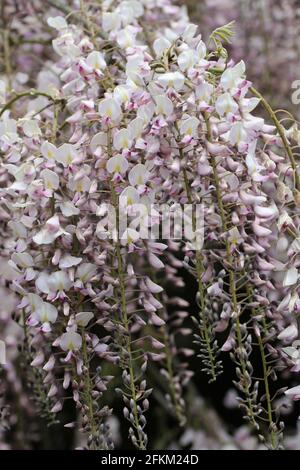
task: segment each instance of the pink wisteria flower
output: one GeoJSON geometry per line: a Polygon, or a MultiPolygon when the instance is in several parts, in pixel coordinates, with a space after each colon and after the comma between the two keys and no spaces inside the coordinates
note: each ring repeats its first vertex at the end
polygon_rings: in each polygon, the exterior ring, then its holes
{"type": "MultiPolygon", "coordinates": [[[[284,446],[283,406],[300,398],[299,386],[283,390],[275,381],[299,371],[294,342],[299,337],[300,202],[300,178],[295,151],[295,130],[285,128],[266,100],[247,78],[245,60],[231,61],[225,48],[234,33],[230,24],[211,32],[208,45],[185,11],[169,0],[121,0],[96,3],[87,1],[62,3],[53,0],[36,4],[42,22],[35,23],[36,8],[22,1],[29,23],[15,13],[15,2],[7,2],[5,10],[12,19],[8,46],[21,43],[15,59],[6,56],[6,70],[0,82],[0,179],[1,248],[0,271],[4,302],[0,320],[8,344],[8,361],[4,368],[4,400],[17,396],[19,408],[26,411],[32,395],[36,404],[28,408],[30,419],[39,414],[51,424],[64,419],[65,401],[71,401],[75,423],[66,423],[81,436],[80,448],[111,450],[118,440],[112,433],[116,411],[122,406],[131,444],[141,451],[149,447],[147,416],[155,402],[161,403],[161,421],[174,420],[180,433],[160,445],[184,445],[200,438],[193,427],[194,403],[203,403],[192,379],[215,383],[227,365],[226,354],[234,365],[235,400],[248,424],[232,440],[236,446],[247,440],[274,450],[284,446]],[[257,112],[262,105],[269,116],[265,121],[257,112]],[[183,294],[193,290],[190,306],[183,294]],[[35,52],[41,59],[31,67],[35,52]],[[14,382],[20,368],[22,377],[14,382]],[[20,72],[27,74],[20,83],[20,72]]],[[[198,410],[196,428],[202,425],[198,410]]],[[[217,433],[218,446],[223,439],[217,433]]]]}

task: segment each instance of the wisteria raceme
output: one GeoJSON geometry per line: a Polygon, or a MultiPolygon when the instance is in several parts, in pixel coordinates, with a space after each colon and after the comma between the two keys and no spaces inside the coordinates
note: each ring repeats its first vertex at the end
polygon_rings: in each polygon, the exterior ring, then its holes
{"type": "Polygon", "coordinates": [[[283,437],[285,414],[300,397],[297,375],[299,368],[298,320],[299,316],[300,178],[294,149],[299,143],[299,130],[295,121],[286,129],[264,97],[247,78],[245,61],[231,61],[225,48],[233,34],[231,23],[211,32],[208,46],[182,9],[169,0],[73,2],[48,1],[44,2],[5,2],[4,64],[0,82],[1,234],[1,338],[6,342],[6,360],[1,369],[0,402],[1,412],[0,447],[34,447],[37,415],[46,424],[76,430],[79,448],[107,450],[119,445],[115,420],[121,415],[129,440],[121,444],[142,450],[156,445],[149,438],[147,419],[157,401],[161,407],[160,415],[177,423],[177,434],[166,439],[162,446],[212,448],[293,448],[298,437],[283,437]],[[239,407],[247,423],[233,437],[216,431],[210,438],[202,414],[205,407],[194,382],[217,382],[231,359],[235,373],[229,406],[239,407]],[[188,282],[195,291],[195,301],[191,306],[181,293],[188,282]],[[33,425],[26,433],[16,415],[15,402],[20,414],[33,425]],[[262,105],[269,121],[258,116],[257,107],[262,105]],[[289,388],[276,384],[278,378],[288,378],[289,388]],[[190,228],[182,234],[177,224],[190,228]]]}
{"type": "Polygon", "coordinates": [[[275,108],[287,109],[298,117],[299,112],[297,95],[295,103],[293,99],[294,90],[293,83],[299,88],[298,83],[300,73],[298,60],[300,47],[299,37],[300,23],[300,16],[299,3],[295,0],[288,1],[282,0],[206,0],[202,2],[195,2],[189,0],[185,2],[191,14],[192,19],[200,24],[202,35],[209,35],[212,30],[231,21],[235,21],[236,27],[236,36],[230,47],[230,55],[237,61],[245,57],[247,58],[247,72],[250,79],[260,84],[260,88],[272,103],[275,108]],[[284,69],[284,76],[281,74],[284,69]]]}

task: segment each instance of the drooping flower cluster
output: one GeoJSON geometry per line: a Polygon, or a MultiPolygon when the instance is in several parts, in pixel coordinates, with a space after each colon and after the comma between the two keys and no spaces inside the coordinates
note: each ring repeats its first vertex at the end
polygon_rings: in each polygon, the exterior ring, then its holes
{"type": "Polygon", "coordinates": [[[234,20],[236,24],[236,36],[230,47],[230,56],[236,60],[247,57],[247,73],[251,80],[260,84],[260,88],[269,99],[274,107],[278,109],[286,109],[294,114],[298,119],[299,115],[298,102],[293,102],[292,97],[295,90],[291,85],[298,81],[300,76],[299,59],[300,43],[299,39],[300,25],[300,12],[297,0],[286,1],[282,0],[249,0],[245,1],[231,0],[206,0],[202,2],[195,2],[188,0],[180,3],[187,4],[193,20],[199,23],[204,36],[208,36],[213,29],[234,20]]]}
{"type": "MultiPolygon", "coordinates": [[[[280,416],[280,405],[273,402],[284,390],[274,391],[273,381],[281,369],[297,371],[297,317],[299,313],[299,201],[300,181],[292,146],[299,132],[295,125],[286,132],[265,100],[246,78],[246,63],[228,61],[221,39],[232,36],[228,26],[212,34],[217,50],[210,51],[183,11],[167,0],[126,0],[96,4],[81,1],[79,17],[60,2],[46,2],[54,8],[46,14],[47,26],[38,33],[47,40],[41,55],[50,56],[35,77],[27,74],[19,91],[15,84],[20,82],[18,68],[6,54],[6,73],[1,80],[2,99],[0,118],[2,251],[0,269],[5,300],[3,307],[4,340],[11,336],[14,350],[19,342],[20,358],[9,354],[4,370],[8,397],[13,386],[34,397],[43,417],[53,424],[69,397],[78,410],[74,421],[62,423],[68,427],[78,427],[87,438],[84,445],[91,449],[112,449],[115,443],[109,426],[114,412],[106,393],[108,389],[121,398],[132,444],[140,450],[148,446],[146,415],[153,399],[161,396],[167,411],[184,428],[187,424],[185,393],[193,375],[186,362],[195,351],[209,381],[216,381],[222,372],[222,355],[228,352],[235,365],[238,401],[247,420],[268,448],[281,447],[283,426],[280,416]],[[186,205],[193,209],[184,217],[192,230],[192,237],[170,237],[161,229],[170,214],[186,205]],[[187,302],[173,293],[184,286],[183,269],[193,276],[196,286],[196,311],[189,315],[187,302]],[[261,101],[270,116],[270,125],[254,113],[261,101]],[[15,382],[17,362],[27,372],[25,381],[15,382]],[[202,222],[199,229],[194,211],[201,205],[202,222]],[[259,372],[253,370],[252,358],[259,354],[259,372]],[[48,39],[53,34],[53,54],[48,53],[48,39]]],[[[286,397],[299,398],[299,385],[286,391],[286,397]]],[[[30,32],[26,49],[37,32],[30,32]]],[[[171,227],[175,233],[178,227],[173,220],[171,227]]]]}

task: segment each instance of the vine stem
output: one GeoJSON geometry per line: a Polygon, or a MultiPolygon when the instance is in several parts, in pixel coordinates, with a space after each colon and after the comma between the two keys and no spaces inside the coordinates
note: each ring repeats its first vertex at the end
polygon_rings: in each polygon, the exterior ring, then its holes
{"type": "MultiPolygon", "coordinates": [[[[128,355],[128,366],[130,378],[130,385],[131,395],[134,403],[133,406],[133,412],[136,430],[137,430],[139,447],[140,450],[145,450],[145,448],[141,434],[139,430],[139,420],[137,406],[137,396],[135,382],[134,372],[134,368],[131,344],[131,338],[127,308],[126,295],[126,290],[124,280],[123,264],[120,243],[118,239],[115,244],[117,256],[118,274],[119,282],[120,286],[121,300],[122,320],[126,331],[126,351],[128,355]]],[[[118,197],[112,184],[112,192],[113,200],[115,204],[115,208],[118,213],[119,208],[116,202],[118,197]]],[[[119,225],[117,222],[117,228],[119,225]]]]}
{"type": "MultiPolygon", "coordinates": [[[[133,401],[133,413],[135,426],[137,433],[138,440],[137,442],[139,450],[146,450],[145,445],[140,429],[138,407],[137,392],[135,382],[134,363],[131,342],[131,335],[127,310],[126,289],[124,278],[123,263],[120,243],[119,238],[119,229],[120,225],[119,220],[119,200],[113,182],[110,183],[111,191],[112,203],[115,209],[116,215],[116,238],[115,245],[117,261],[117,268],[120,291],[122,320],[123,325],[126,331],[125,342],[126,346],[125,346],[128,357],[127,364],[129,372],[131,397],[133,401]]],[[[112,155],[111,146],[111,129],[108,130],[108,153],[110,157],[112,155]]]]}
{"type": "MultiPolygon", "coordinates": [[[[272,448],[276,449],[276,436],[272,429],[273,423],[272,407],[269,387],[267,366],[265,353],[262,339],[260,336],[258,339],[259,346],[263,369],[264,381],[268,413],[268,417],[271,433],[271,440],[272,448]]],[[[223,204],[218,172],[216,162],[214,156],[211,156],[217,197],[217,203],[219,208],[222,224],[222,228],[226,233],[228,230],[225,209],[223,204]]],[[[230,291],[232,299],[232,305],[235,312],[237,313],[238,302],[237,297],[235,275],[233,270],[229,269],[229,273],[230,291]]],[[[244,393],[245,393],[251,420],[254,426],[258,424],[257,423],[251,401],[250,394],[249,384],[245,382],[244,389],[244,393]]],[[[237,337],[239,349],[243,348],[239,316],[237,315],[236,323],[237,329],[237,337]]],[[[229,265],[232,265],[232,256],[230,252],[230,245],[227,239],[226,241],[226,254],[229,265]]],[[[205,118],[207,129],[207,137],[210,142],[212,138],[209,120],[206,115],[205,118]]],[[[241,364],[242,370],[244,377],[247,370],[244,359],[241,359],[241,364]]],[[[252,295],[248,286],[247,290],[247,294],[252,295]]]]}
{"type": "Polygon", "coordinates": [[[256,97],[260,99],[261,103],[268,114],[272,120],[279,134],[293,170],[294,174],[295,185],[297,190],[300,191],[300,177],[298,173],[298,167],[294,155],[287,138],[285,132],[284,128],[278,119],[275,112],[271,106],[261,93],[255,88],[251,86],[250,90],[256,97]]]}
{"type": "Polygon", "coordinates": [[[47,98],[55,103],[56,103],[63,100],[53,98],[52,96],[46,93],[35,90],[33,89],[28,91],[20,93],[15,96],[6,103],[2,108],[0,112],[0,117],[3,115],[6,110],[10,109],[13,104],[20,99],[24,98],[25,97],[33,97],[42,96],[47,98]]]}
{"type": "MultiPolygon", "coordinates": [[[[186,422],[186,418],[184,415],[184,410],[180,403],[176,390],[175,379],[175,366],[173,357],[172,352],[172,347],[171,343],[170,334],[167,323],[161,326],[162,335],[165,348],[164,348],[166,356],[166,366],[168,373],[168,383],[169,391],[177,420],[180,426],[184,426],[186,422]]],[[[163,306],[165,315],[167,318],[167,308],[165,304],[165,300],[163,295],[159,293],[158,298],[163,306]]],[[[153,268],[151,268],[151,276],[153,281],[157,283],[157,279],[153,268]]]]}
{"type": "MultiPolygon", "coordinates": [[[[271,434],[271,444],[273,449],[277,449],[277,441],[276,434],[273,430],[273,416],[272,403],[270,393],[270,389],[269,385],[268,376],[267,364],[264,346],[263,341],[260,335],[257,338],[262,362],[263,372],[263,376],[265,391],[267,406],[267,410],[268,418],[271,434]]],[[[247,296],[252,297],[252,289],[248,284],[247,289],[247,296]]],[[[252,316],[256,315],[255,314],[255,310],[252,306],[251,311],[252,316]]]]}
{"type": "MultiPolygon", "coordinates": [[[[41,408],[42,413],[42,417],[47,421],[48,426],[52,425],[57,423],[51,410],[50,402],[44,389],[43,379],[39,370],[34,366],[32,370],[33,376],[33,386],[39,401],[38,402],[41,408]]],[[[31,368],[31,363],[33,359],[31,351],[25,313],[23,308],[22,310],[21,318],[24,336],[23,342],[23,346],[25,353],[25,360],[31,368]]]]}
{"type": "Polygon", "coordinates": [[[94,409],[92,397],[92,386],[90,376],[90,371],[88,353],[85,332],[83,327],[81,332],[82,340],[82,351],[83,355],[84,375],[84,390],[83,397],[84,395],[84,400],[88,409],[89,421],[92,437],[92,450],[98,450],[97,439],[98,432],[97,431],[97,427],[94,416],[94,409]]]}
{"type": "MultiPolygon", "coordinates": [[[[210,365],[211,382],[213,382],[217,380],[216,365],[214,355],[211,346],[209,336],[208,328],[204,313],[205,307],[205,289],[202,280],[204,269],[203,258],[200,250],[196,248],[196,265],[197,279],[198,291],[200,299],[200,309],[202,313],[203,329],[203,333],[201,329],[200,333],[203,337],[204,332],[204,340],[206,344],[210,365]]],[[[192,229],[194,234],[198,233],[197,232],[197,222],[195,213],[193,207],[194,202],[192,193],[186,168],[184,166],[183,171],[184,185],[189,205],[192,207],[192,229]]],[[[184,158],[183,151],[179,147],[179,151],[181,162],[184,158]]],[[[178,128],[179,127],[175,126],[177,134],[178,132],[178,128]]]]}
{"type": "Polygon", "coordinates": [[[169,377],[169,386],[170,390],[171,398],[172,399],[176,417],[180,426],[184,426],[186,422],[186,418],[183,413],[182,407],[179,402],[174,383],[174,377],[175,377],[173,365],[171,345],[169,335],[166,327],[163,325],[163,335],[165,348],[167,369],[169,377]]]}
{"type": "MultiPolygon", "coordinates": [[[[197,248],[196,253],[196,268],[197,276],[198,290],[200,298],[200,306],[203,313],[202,317],[204,330],[204,337],[210,362],[211,370],[211,380],[215,382],[217,377],[216,370],[216,365],[209,338],[208,328],[204,314],[205,306],[205,294],[204,287],[202,282],[202,278],[204,271],[203,260],[201,252],[197,248]]],[[[190,186],[186,169],[184,167],[183,172],[185,187],[189,204],[192,206],[193,202],[192,192],[190,186]]],[[[196,233],[197,227],[196,219],[194,211],[192,209],[192,224],[193,232],[196,233]]],[[[182,158],[182,151],[180,151],[182,158]]]]}
{"type": "Polygon", "coordinates": [[[268,374],[267,365],[264,347],[263,342],[261,337],[259,335],[258,340],[258,342],[262,361],[264,381],[266,396],[267,408],[269,424],[270,424],[271,440],[271,444],[273,449],[277,449],[277,441],[276,434],[273,430],[273,414],[271,398],[268,378],[268,374]]]}
{"type": "MultiPolygon", "coordinates": [[[[229,280],[229,286],[232,302],[233,311],[236,313],[236,335],[240,351],[243,347],[243,345],[240,321],[238,313],[238,305],[235,274],[232,268],[228,268],[229,280]]],[[[219,209],[223,231],[227,234],[228,229],[225,209],[223,203],[218,172],[217,169],[217,165],[215,157],[211,154],[211,160],[213,169],[214,181],[216,191],[217,203],[219,209]]],[[[250,418],[253,425],[256,423],[253,407],[251,401],[249,383],[245,383],[243,387],[250,414],[250,418]]],[[[226,256],[229,266],[231,266],[233,261],[230,249],[230,244],[227,238],[226,240],[225,246],[226,248],[226,256]]],[[[205,114],[204,116],[206,124],[208,141],[212,142],[212,135],[208,116],[205,114]]],[[[240,362],[242,369],[243,376],[245,377],[247,373],[247,368],[244,359],[241,357],[240,362]]]]}

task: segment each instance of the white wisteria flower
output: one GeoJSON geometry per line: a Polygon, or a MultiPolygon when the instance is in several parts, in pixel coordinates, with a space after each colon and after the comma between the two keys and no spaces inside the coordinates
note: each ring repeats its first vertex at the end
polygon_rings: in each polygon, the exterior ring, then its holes
{"type": "Polygon", "coordinates": [[[118,101],[113,98],[104,98],[99,104],[98,110],[101,117],[105,117],[111,119],[111,120],[116,122],[121,119],[122,115],[122,111],[118,101]]]}
{"type": "Polygon", "coordinates": [[[66,233],[61,227],[60,224],[59,218],[56,214],[54,216],[47,220],[47,221],[43,229],[35,235],[33,237],[33,241],[37,244],[39,245],[48,244],[52,243],[55,239],[66,233]]]}
{"type": "Polygon", "coordinates": [[[111,157],[108,161],[106,165],[106,168],[109,173],[124,174],[125,174],[129,166],[128,160],[124,157],[121,155],[116,155],[118,156],[111,157]]]}
{"type": "Polygon", "coordinates": [[[135,186],[144,185],[146,184],[150,176],[150,173],[147,169],[146,165],[142,164],[136,164],[130,171],[128,175],[128,179],[131,186],[135,186]]]}
{"type": "Polygon", "coordinates": [[[103,54],[98,51],[93,51],[88,55],[86,60],[87,64],[95,70],[99,70],[101,71],[105,69],[107,65],[104,58],[103,54]]]}
{"type": "Polygon", "coordinates": [[[60,31],[67,28],[68,26],[68,25],[64,17],[60,16],[55,16],[57,17],[49,17],[47,20],[48,25],[53,28],[58,29],[56,30],[60,31]]]}
{"type": "Polygon", "coordinates": [[[76,332],[75,328],[71,328],[71,329],[62,335],[60,339],[60,346],[63,351],[69,351],[74,352],[72,351],[77,351],[81,348],[82,344],[82,339],[81,335],[76,332]]]}
{"type": "Polygon", "coordinates": [[[95,313],[86,311],[84,312],[80,312],[75,315],[75,320],[78,326],[85,327],[87,326],[90,321],[94,318],[94,314],[95,313]]]}

